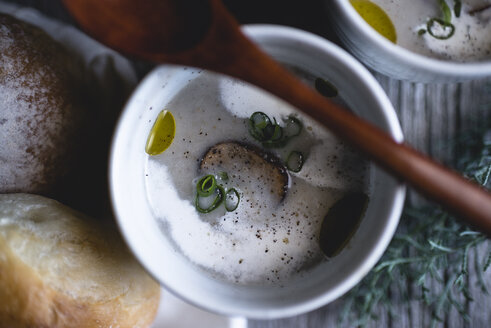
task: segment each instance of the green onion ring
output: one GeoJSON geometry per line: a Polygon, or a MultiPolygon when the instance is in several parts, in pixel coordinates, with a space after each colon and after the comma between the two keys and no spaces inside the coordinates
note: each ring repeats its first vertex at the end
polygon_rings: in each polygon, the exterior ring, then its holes
{"type": "Polygon", "coordinates": [[[251,115],[250,119],[254,126],[260,129],[264,129],[266,126],[271,124],[270,118],[264,113],[262,112],[255,112],[251,115]]]}
{"type": "Polygon", "coordinates": [[[296,173],[300,171],[302,169],[304,162],[304,156],[301,152],[297,151],[292,151],[288,156],[287,158],[286,165],[288,169],[289,170],[296,173]]]}
{"type": "Polygon", "coordinates": [[[461,12],[462,8],[462,4],[461,0],[455,0],[454,3],[454,13],[457,18],[460,17],[461,12]]]}
{"type": "Polygon", "coordinates": [[[435,38],[440,40],[444,40],[448,39],[453,36],[453,35],[455,31],[455,26],[449,22],[445,22],[444,20],[437,18],[432,18],[428,21],[427,26],[427,30],[430,35],[435,38]],[[447,27],[451,29],[448,35],[440,36],[435,35],[432,30],[433,27],[436,22],[445,28],[447,28],[447,27]]]}
{"type": "Polygon", "coordinates": [[[199,213],[208,213],[214,210],[215,209],[223,202],[225,193],[224,188],[218,185],[215,189],[215,190],[219,191],[218,192],[213,202],[210,206],[210,207],[204,209],[200,207],[199,202],[199,198],[200,198],[199,194],[196,195],[195,202],[195,206],[199,213]]]}
{"type": "Polygon", "coordinates": [[[450,8],[447,3],[446,0],[439,0],[439,2],[443,17],[442,20],[446,23],[450,24],[452,16],[450,8]]]}
{"type": "Polygon", "coordinates": [[[275,133],[275,125],[271,124],[268,124],[262,131],[262,139],[261,137],[260,141],[267,141],[271,140],[273,136],[275,133]]]}
{"type": "Polygon", "coordinates": [[[232,189],[228,189],[225,196],[225,207],[228,212],[232,212],[233,211],[238,207],[240,200],[240,195],[236,189],[234,188],[230,188],[232,189]],[[230,205],[228,201],[228,200],[232,198],[234,198],[237,200],[234,202],[230,205]]]}
{"type": "Polygon", "coordinates": [[[268,140],[275,141],[276,141],[280,140],[283,136],[283,129],[276,123],[275,123],[273,132],[271,138],[268,140]]]}
{"type": "Polygon", "coordinates": [[[254,138],[260,141],[264,139],[265,138],[264,134],[267,127],[271,125],[271,122],[269,118],[265,113],[261,112],[255,112],[250,116],[249,121],[249,131],[254,138]]]}
{"type": "Polygon", "coordinates": [[[197,192],[199,196],[209,196],[214,192],[217,187],[217,183],[215,177],[212,175],[207,175],[203,177],[197,182],[197,192]]]}
{"type": "Polygon", "coordinates": [[[263,146],[269,148],[277,148],[285,146],[290,139],[300,134],[303,127],[302,123],[292,115],[282,121],[286,123],[284,128],[278,124],[275,118],[273,118],[273,122],[264,112],[254,112],[249,119],[249,132],[253,138],[262,143],[263,146]],[[288,127],[293,132],[288,134],[288,127]]]}
{"type": "Polygon", "coordinates": [[[288,136],[289,138],[297,136],[300,134],[303,128],[303,126],[300,120],[299,120],[295,117],[292,115],[290,115],[287,120],[285,120],[287,127],[290,125],[296,127],[296,130],[294,130],[294,133],[288,136]]]}

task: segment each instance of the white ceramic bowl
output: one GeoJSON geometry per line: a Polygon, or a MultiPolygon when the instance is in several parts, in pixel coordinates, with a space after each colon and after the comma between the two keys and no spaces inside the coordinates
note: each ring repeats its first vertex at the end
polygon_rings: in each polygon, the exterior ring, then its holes
{"type": "MultiPolygon", "coordinates": [[[[371,197],[364,219],[349,245],[336,257],[328,263],[320,264],[302,278],[294,279],[283,287],[267,286],[252,287],[225,282],[211,277],[182,256],[160,230],[157,220],[153,217],[145,187],[144,169],[148,155],[143,151],[147,136],[160,109],[164,108],[176,93],[193,79],[200,75],[198,70],[176,66],[160,66],[151,72],[138,87],[124,109],[115,133],[110,160],[110,184],[113,207],[122,233],[132,251],[142,264],[165,288],[190,303],[211,311],[231,316],[267,319],[297,315],[320,307],[341,296],[361,280],[375,264],[386,248],[394,233],[402,210],[405,192],[404,186],[374,166],[369,167],[371,197]]],[[[294,64],[304,70],[327,79],[337,85],[341,95],[355,112],[385,130],[397,140],[402,141],[402,134],[397,118],[389,100],[377,82],[362,65],[340,48],[317,36],[288,27],[259,25],[246,27],[244,31],[267,52],[283,63],[294,64]]]]}
{"type": "Polygon", "coordinates": [[[474,62],[464,63],[440,60],[428,57],[412,52],[389,41],[368,25],[352,6],[348,0],[326,0],[325,3],[330,22],[337,35],[348,51],[370,68],[393,78],[418,82],[455,82],[491,76],[491,60],[480,62],[474,62]]]}

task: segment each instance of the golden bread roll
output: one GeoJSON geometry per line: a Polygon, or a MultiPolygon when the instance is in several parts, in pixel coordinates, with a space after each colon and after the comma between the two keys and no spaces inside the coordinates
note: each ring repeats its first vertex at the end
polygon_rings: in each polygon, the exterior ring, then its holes
{"type": "Polygon", "coordinates": [[[110,229],[55,201],[41,196],[25,194],[0,194],[0,327],[19,327],[147,327],[154,319],[158,306],[160,294],[159,285],[142,269],[129,252],[114,227],[110,229]]]}
{"type": "MultiPolygon", "coordinates": [[[[107,146],[109,133],[100,128],[100,111],[95,104],[93,91],[87,87],[91,78],[75,55],[67,51],[64,47],[38,28],[5,14],[0,14],[0,141],[0,193],[21,192],[41,194],[53,197],[82,210],[82,195],[100,195],[95,201],[104,197],[107,146]],[[92,189],[87,193],[88,185],[92,189]]],[[[84,202],[86,206],[94,204],[93,200],[84,202]]]]}

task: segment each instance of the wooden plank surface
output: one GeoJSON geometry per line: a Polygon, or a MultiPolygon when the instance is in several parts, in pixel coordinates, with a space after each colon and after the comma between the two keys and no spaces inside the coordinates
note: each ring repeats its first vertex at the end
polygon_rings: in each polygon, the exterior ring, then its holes
{"type": "MultiPolygon", "coordinates": [[[[491,77],[487,79],[456,84],[423,84],[398,81],[375,73],[376,77],[390,98],[397,112],[406,140],[416,148],[445,163],[454,163],[457,159],[450,145],[459,132],[478,129],[483,122],[490,122],[491,108],[491,77]]],[[[264,1],[251,0],[249,1],[224,1],[241,23],[273,23],[298,27],[318,34],[336,42],[336,38],[332,34],[325,19],[325,3],[321,0],[303,2],[301,6],[299,1],[291,1],[269,0],[266,6],[264,1]]],[[[472,288],[471,292],[474,302],[467,302],[466,310],[470,317],[470,322],[463,321],[461,315],[454,311],[445,318],[444,322],[438,325],[442,327],[473,327],[480,328],[489,327],[491,320],[491,298],[476,287],[477,276],[471,263],[475,255],[473,253],[469,260],[469,269],[472,288]]],[[[336,327],[338,316],[343,307],[343,300],[339,300],[313,312],[287,319],[263,321],[252,320],[248,323],[250,328],[277,328],[336,327]]],[[[431,315],[426,307],[414,301],[408,309],[397,305],[402,295],[394,289],[390,295],[399,315],[394,320],[384,311],[379,311],[379,320],[368,327],[429,327],[431,320],[431,315]]],[[[69,23],[73,21],[58,1],[48,0],[9,0],[8,1],[36,8],[47,15],[69,23]]],[[[410,190],[407,200],[407,204],[420,205],[426,201],[410,190]]],[[[138,62],[134,62],[142,76],[151,66],[138,62]]],[[[483,276],[486,281],[491,282],[491,269],[483,276]]],[[[416,294],[420,291],[408,285],[407,292],[416,294]]],[[[478,252],[487,252],[486,247],[478,252]]]]}
{"type": "MultiPolygon", "coordinates": [[[[491,78],[456,84],[435,84],[429,85],[399,81],[374,73],[376,77],[390,98],[398,115],[406,140],[417,149],[444,163],[452,163],[457,160],[451,146],[459,132],[471,131],[482,128],[482,122],[491,122],[491,78]]],[[[467,323],[455,309],[436,327],[467,327],[486,328],[490,326],[491,320],[491,298],[489,294],[484,294],[477,285],[477,275],[472,264],[476,255],[471,254],[468,267],[472,287],[471,294],[474,301],[466,303],[467,312],[471,320],[467,323]]],[[[343,300],[339,300],[313,312],[292,318],[266,321],[254,320],[249,323],[250,328],[336,327],[338,316],[344,305],[343,300]]],[[[378,311],[379,320],[368,325],[369,327],[431,327],[431,314],[426,307],[417,302],[412,302],[408,310],[398,303],[401,299],[395,289],[391,294],[392,302],[399,315],[394,319],[389,318],[388,312],[378,311]]],[[[421,205],[427,202],[410,189],[407,199],[407,205],[421,205]]],[[[488,250],[489,244],[479,248],[480,258],[488,250]]],[[[483,276],[486,281],[491,283],[491,269],[483,276]]],[[[420,293],[418,288],[408,287],[414,295],[420,293]]],[[[438,284],[434,284],[434,288],[440,288],[438,284]]]]}

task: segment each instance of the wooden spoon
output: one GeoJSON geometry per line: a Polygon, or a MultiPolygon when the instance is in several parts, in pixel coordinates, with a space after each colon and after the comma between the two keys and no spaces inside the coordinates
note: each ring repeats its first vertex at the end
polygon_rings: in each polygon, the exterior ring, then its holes
{"type": "Polygon", "coordinates": [[[144,1],[126,0],[63,0],[68,9],[87,32],[102,42],[120,51],[148,60],[161,63],[171,63],[198,67],[226,74],[254,84],[289,102],[323,124],[335,134],[366,154],[371,159],[433,200],[441,204],[487,234],[491,234],[491,195],[482,188],[438,164],[404,144],[397,143],[389,135],[325,98],[298,80],[263,52],[241,33],[239,25],[219,0],[148,0],[144,1]]]}

